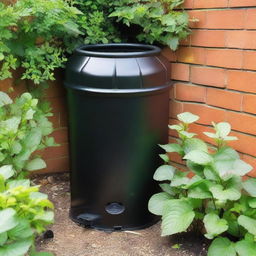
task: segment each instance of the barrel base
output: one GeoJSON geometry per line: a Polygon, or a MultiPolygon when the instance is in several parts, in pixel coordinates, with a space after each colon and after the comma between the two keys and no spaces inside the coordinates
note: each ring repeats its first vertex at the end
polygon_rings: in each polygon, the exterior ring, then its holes
{"type": "Polygon", "coordinates": [[[93,221],[87,221],[83,220],[77,216],[75,216],[72,214],[72,210],[70,210],[69,216],[71,220],[77,224],[78,225],[85,228],[93,229],[106,232],[115,232],[126,231],[141,230],[149,227],[157,223],[160,219],[160,217],[156,216],[149,222],[145,224],[140,225],[118,226],[106,226],[100,225],[96,223],[93,223],[93,221]]]}

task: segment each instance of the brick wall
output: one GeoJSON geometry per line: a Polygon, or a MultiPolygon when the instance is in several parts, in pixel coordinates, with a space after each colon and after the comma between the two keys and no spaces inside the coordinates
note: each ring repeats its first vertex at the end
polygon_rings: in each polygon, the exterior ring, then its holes
{"type": "MultiPolygon", "coordinates": [[[[53,115],[50,119],[52,122],[54,127],[54,131],[52,135],[55,137],[55,141],[61,145],[58,147],[54,147],[48,148],[42,151],[36,152],[43,157],[47,164],[47,168],[42,170],[38,171],[38,173],[57,172],[69,171],[68,145],[67,130],[67,113],[65,99],[65,91],[63,87],[62,77],[60,73],[56,74],[57,80],[51,83],[48,90],[47,88],[47,95],[46,100],[50,101],[52,109],[53,115]]],[[[16,86],[13,79],[7,79],[0,82],[0,91],[8,92],[10,87],[14,87],[14,92],[9,95],[13,98],[27,90],[25,83],[20,83],[16,86]]],[[[13,76],[18,75],[17,73],[13,76]]]]}
{"type": "MultiPolygon", "coordinates": [[[[186,41],[182,42],[182,46],[174,53],[168,49],[164,49],[164,55],[172,62],[172,77],[176,82],[170,94],[170,123],[176,123],[175,116],[184,111],[189,111],[200,116],[200,120],[192,127],[194,132],[201,133],[206,130],[210,130],[211,121],[228,121],[232,126],[234,135],[238,137],[239,141],[230,143],[234,148],[240,152],[243,159],[249,163],[256,167],[256,48],[256,0],[186,0],[185,7],[188,11],[191,18],[195,18],[200,21],[191,23],[193,33],[186,41]]],[[[172,140],[176,133],[170,132],[170,140],[172,140]]],[[[209,140],[205,135],[199,135],[204,139],[209,140]]],[[[250,174],[256,177],[256,170],[250,174]]]]}

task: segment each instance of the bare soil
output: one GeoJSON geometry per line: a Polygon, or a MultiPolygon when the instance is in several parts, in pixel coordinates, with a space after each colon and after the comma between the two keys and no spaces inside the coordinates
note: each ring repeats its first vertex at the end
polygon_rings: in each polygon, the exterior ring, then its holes
{"type": "Polygon", "coordinates": [[[54,238],[50,239],[40,237],[37,242],[37,246],[39,250],[52,252],[57,256],[206,256],[207,241],[202,236],[198,236],[193,233],[188,233],[170,237],[160,237],[160,222],[151,227],[146,229],[132,232],[128,231],[107,233],[102,231],[98,231],[93,229],[87,229],[79,226],[70,220],[68,215],[70,202],[69,181],[68,174],[59,174],[52,176],[38,176],[33,179],[34,183],[41,185],[41,190],[49,195],[49,199],[55,204],[55,224],[48,228],[54,232],[54,238]],[[181,247],[179,248],[172,248],[174,247],[181,247]]]}

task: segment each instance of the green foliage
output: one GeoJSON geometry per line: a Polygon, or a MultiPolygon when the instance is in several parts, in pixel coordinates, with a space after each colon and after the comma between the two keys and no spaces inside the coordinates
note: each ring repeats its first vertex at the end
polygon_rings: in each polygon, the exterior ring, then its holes
{"type": "Polygon", "coordinates": [[[5,93],[0,92],[0,256],[23,256],[27,255],[34,256],[39,255],[52,256],[52,253],[37,253],[35,249],[35,238],[45,230],[47,225],[53,223],[53,205],[48,199],[46,194],[40,193],[38,186],[31,186],[30,180],[24,178],[27,172],[36,170],[46,167],[45,162],[37,156],[33,156],[34,151],[50,146],[55,146],[54,140],[48,136],[52,131],[52,126],[46,117],[50,116],[49,108],[44,104],[40,106],[37,99],[33,98],[30,93],[24,93],[14,101],[5,93]]]}
{"type": "Polygon", "coordinates": [[[53,130],[52,124],[49,122],[48,117],[51,116],[50,109],[47,104],[38,104],[38,100],[34,98],[28,93],[23,94],[13,102],[6,93],[0,92],[0,102],[1,106],[0,113],[0,163],[6,167],[0,168],[0,174],[4,175],[5,168],[11,168],[18,175],[22,175],[27,171],[32,171],[41,169],[46,167],[45,162],[38,156],[32,154],[39,149],[43,149],[50,146],[56,146],[52,137],[49,137],[53,130]]]}
{"type": "Polygon", "coordinates": [[[184,159],[187,171],[182,171],[171,165],[171,159],[161,156],[165,163],[157,169],[154,175],[155,180],[163,182],[160,186],[164,192],[153,195],[149,201],[149,210],[154,214],[162,216],[162,235],[171,235],[177,233],[186,231],[190,226],[205,226],[201,231],[209,239],[214,239],[210,247],[209,246],[208,256],[224,255],[229,256],[255,256],[256,240],[256,179],[248,177],[244,182],[242,177],[248,174],[253,167],[241,160],[238,153],[232,148],[227,146],[227,141],[238,139],[229,135],[231,127],[228,123],[224,122],[216,124],[212,123],[215,133],[203,133],[213,139],[217,147],[211,146],[211,150],[208,150],[209,146],[202,140],[194,137],[196,134],[189,132],[189,124],[197,121],[200,118],[188,112],[178,115],[178,119],[182,122],[168,127],[177,131],[179,137],[177,144],[159,145],[167,152],[176,152],[184,159]],[[237,242],[230,241],[228,237],[233,236],[237,242]],[[195,176],[187,176],[192,172],[195,176]]]}
{"type": "MultiPolygon", "coordinates": [[[[1,173],[0,176],[1,185],[0,194],[0,256],[25,256],[29,251],[29,255],[36,255],[34,243],[36,235],[41,234],[45,229],[47,225],[53,223],[53,211],[52,213],[53,206],[51,202],[47,199],[47,195],[38,192],[39,188],[38,186],[30,186],[30,181],[25,179],[19,180],[12,179],[14,173],[13,173],[9,167],[5,173],[10,178],[6,179],[1,173]]],[[[0,168],[6,167],[4,166],[0,168]]]]}
{"type": "Polygon", "coordinates": [[[6,5],[0,1],[0,80],[12,77],[12,71],[22,66],[23,71],[21,79],[31,80],[36,84],[40,84],[49,80],[54,80],[54,69],[64,67],[67,58],[67,54],[70,54],[75,47],[84,43],[88,44],[118,42],[130,40],[148,43],[158,43],[169,46],[174,50],[177,48],[179,40],[184,38],[189,34],[188,23],[188,16],[186,12],[173,9],[184,2],[183,0],[164,0],[160,1],[154,0],[141,1],[127,0],[118,1],[102,0],[47,0],[17,0],[14,4],[6,5]],[[127,33],[125,27],[131,27],[132,33],[127,33]],[[125,24],[123,29],[120,24],[125,24]]]}

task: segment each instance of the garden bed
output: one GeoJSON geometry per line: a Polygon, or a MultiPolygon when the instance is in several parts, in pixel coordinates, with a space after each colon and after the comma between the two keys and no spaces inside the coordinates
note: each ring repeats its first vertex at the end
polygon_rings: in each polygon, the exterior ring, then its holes
{"type": "Polygon", "coordinates": [[[147,229],[130,232],[118,232],[108,233],[95,230],[82,228],[71,221],[68,216],[70,199],[69,180],[68,174],[60,174],[52,176],[36,176],[33,180],[36,184],[40,184],[43,192],[47,193],[55,205],[55,224],[50,228],[54,233],[54,239],[47,239],[39,238],[37,242],[37,246],[39,250],[49,251],[53,252],[57,256],[144,256],[206,256],[206,242],[203,237],[198,237],[194,234],[188,233],[181,236],[163,237],[160,236],[160,222],[147,229]],[[182,245],[179,249],[171,248],[178,244],[182,245]]]}

